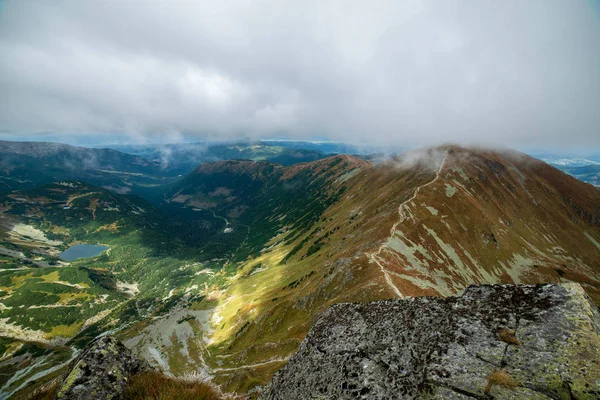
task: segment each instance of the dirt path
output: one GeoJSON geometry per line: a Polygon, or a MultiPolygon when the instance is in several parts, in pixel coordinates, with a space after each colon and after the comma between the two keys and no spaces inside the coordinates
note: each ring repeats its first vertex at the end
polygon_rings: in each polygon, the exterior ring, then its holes
{"type": "Polygon", "coordinates": [[[209,210],[213,215],[213,217],[217,219],[221,219],[225,221],[226,227],[229,226],[229,222],[225,217],[218,215],[213,211],[215,210],[209,210]]]}
{"type": "Polygon", "coordinates": [[[289,360],[289,356],[284,358],[279,358],[273,359],[263,362],[254,364],[244,365],[236,367],[228,368],[217,368],[211,369],[211,372],[227,372],[245,369],[258,367],[274,363],[279,363],[286,362],[289,360]]]}
{"type": "Polygon", "coordinates": [[[399,297],[403,297],[403,296],[399,289],[392,281],[390,277],[390,272],[384,267],[380,261],[379,256],[383,249],[386,248],[389,240],[394,237],[397,230],[398,225],[402,223],[405,219],[404,208],[408,204],[414,200],[422,189],[433,184],[434,183],[439,180],[442,171],[445,165],[448,156],[446,154],[443,159],[437,172],[434,179],[418,187],[410,198],[399,205],[398,210],[399,218],[397,222],[391,227],[389,239],[384,242],[375,253],[367,253],[367,257],[378,265],[388,285],[395,293],[399,297]]]}
{"type": "Polygon", "coordinates": [[[67,200],[66,205],[70,207],[72,206],[72,202],[77,199],[88,196],[98,193],[99,192],[90,192],[82,194],[78,195],[75,195],[69,196],[67,200]]]}

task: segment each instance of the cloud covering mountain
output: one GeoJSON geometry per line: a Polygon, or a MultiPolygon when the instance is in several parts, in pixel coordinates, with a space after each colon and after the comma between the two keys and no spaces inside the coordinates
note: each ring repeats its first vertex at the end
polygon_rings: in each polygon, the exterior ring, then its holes
{"type": "Polygon", "coordinates": [[[17,136],[45,132],[59,135],[113,133],[144,140],[151,136],[191,136],[219,138],[284,136],[293,138],[326,137],[353,142],[415,144],[452,141],[521,146],[534,145],[600,147],[600,7],[598,2],[549,0],[513,1],[300,1],[207,2],[187,1],[47,1],[35,2],[6,1],[0,5],[0,136],[17,136]]]}

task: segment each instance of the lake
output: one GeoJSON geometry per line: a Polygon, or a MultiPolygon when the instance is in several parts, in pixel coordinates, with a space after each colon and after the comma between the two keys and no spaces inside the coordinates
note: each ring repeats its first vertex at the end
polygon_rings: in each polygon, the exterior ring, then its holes
{"type": "Polygon", "coordinates": [[[77,244],[70,247],[66,250],[59,254],[59,259],[66,261],[71,261],[79,259],[84,258],[96,257],[109,248],[108,246],[99,245],[83,244],[77,244]]]}

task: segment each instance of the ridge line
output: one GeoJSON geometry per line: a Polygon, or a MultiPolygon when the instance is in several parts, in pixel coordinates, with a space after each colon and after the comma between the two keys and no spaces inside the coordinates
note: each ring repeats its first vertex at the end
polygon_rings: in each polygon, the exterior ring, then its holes
{"type": "MultiPolygon", "coordinates": [[[[400,217],[397,222],[392,225],[389,238],[393,238],[397,230],[396,229],[399,224],[404,221],[403,207],[414,200],[419,193],[421,189],[426,187],[436,182],[440,178],[442,170],[444,167],[448,157],[448,152],[446,151],[443,159],[435,175],[434,179],[418,187],[410,198],[400,203],[398,209],[398,213],[400,217]]],[[[377,252],[367,253],[367,257],[378,265],[389,287],[395,292],[398,297],[404,297],[396,285],[392,281],[390,277],[390,272],[379,262],[378,257],[381,252],[387,245],[387,240],[378,248],[377,252]]]]}

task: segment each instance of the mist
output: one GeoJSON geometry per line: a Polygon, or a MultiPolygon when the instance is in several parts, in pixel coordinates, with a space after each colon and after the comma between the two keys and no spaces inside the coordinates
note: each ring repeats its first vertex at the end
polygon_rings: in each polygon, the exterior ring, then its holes
{"type": "Polygon", "coordinates": [[[318,137],[371,146],[419,146],[451,142],[464,144],[567,149],[600,149],[600,5],[593,1],[532,0],[528,1],[305,1],[205,2],[183,1],[46,1],[35,2],[4,1],[0,7],[0,138],[60,137],[126,137],[128,143],[177,142],[190,139],[213,140],[274,138],[307,139],[318,137]]]}

